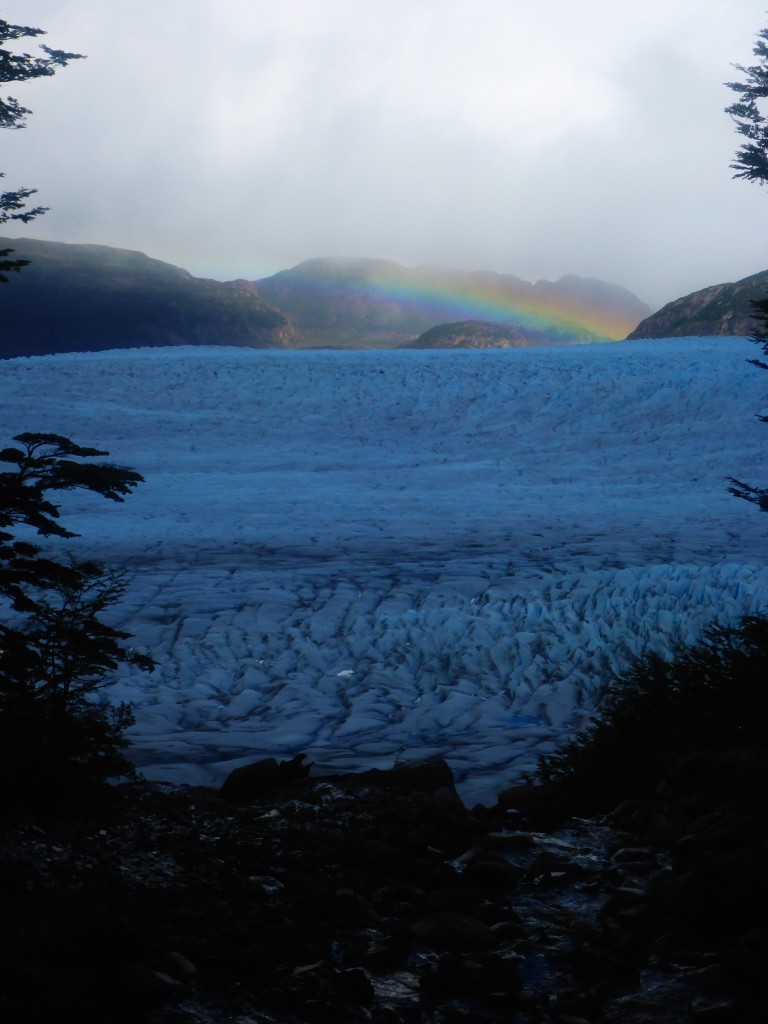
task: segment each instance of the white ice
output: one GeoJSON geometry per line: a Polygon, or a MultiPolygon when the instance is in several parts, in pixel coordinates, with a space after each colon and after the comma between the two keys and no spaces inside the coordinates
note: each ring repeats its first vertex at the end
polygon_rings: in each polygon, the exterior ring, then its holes
{"type": "Polygon", "coordinates": [[[107,695],[136,705],[130,754],[148,779],[217,785],[233,767],[261,757],[307,753],[316,773],[390,766],[396,761],[441,752],[453,767],[464,801],[492,803],[499,790],[535,768],[538,756],[586,719],[604,682],[644,651],[670,652],[714,621],[727,623],[768,606],[767,516],[727,492],[729,475],[765,487],[767,375],[747,362],[757,353],[747,339],[715,338],[648,341],[524,350],[454,351],[291,351],[182,347],[16,359],[0,363],[0,445],[22,431],[56,432],[109,451],[111,460],[138,470],[147,480],[122,506],[78,493],[62,495],[63,523],[82,534],[75,549],[131,571],[129,591],[113,619],[159,662],[151,676],[123,668],[107,695]]]}

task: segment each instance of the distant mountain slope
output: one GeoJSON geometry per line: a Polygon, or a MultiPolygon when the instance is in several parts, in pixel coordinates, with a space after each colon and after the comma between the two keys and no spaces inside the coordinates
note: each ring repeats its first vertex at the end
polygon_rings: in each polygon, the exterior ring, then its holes
{"type": "Polygon", "coordinates": [[[297,339],[297,330],[286,315],[263,302],[253,284],[246,281],[221,282],[193,277],[186,271],[137,252],[99,245],[81,245],[26,239],[0,238],[0,247],[13,249],[15,258],[29,258],[31,264],[0,287],[0,357],[8,357],[132,347],[207,344],[253,347],[293,347],[297,339]]]}
{"type": "Polygon", "coordinates": [[[474,320],[468,320],[439,325],[421,334],[415,341],[408,343],[404,347],[418,349],[457,348],[467,349],[532,347],[551,343],[547,337],[530,329],[522,329],[513,325],[474,320]]]}
{"type": "Polygon", "coordinates": [[[410,342],[435,325],[468,320],[495,322],[538,333],[549,342],[623,339],[651,309],[625,288],[594,279],[567,275],[556,282],[542,281],[533,284],[513,276],[484,271],[472,272],[436,267],[407,268],[391,261],[368,259],[312,259],[254,283],[262,296],[294,318],[306,345],[345,347],[396,347],[410,342]]]}
{"type": "Polygon", "coordinates": [[[748,336],[755,330],[750,301],[768,297],[768,270],[750,276],[733,283],[725,283],[708,287],[672,301],[643,321],[628,335],[628,340],[669,337],[748,336]]]}

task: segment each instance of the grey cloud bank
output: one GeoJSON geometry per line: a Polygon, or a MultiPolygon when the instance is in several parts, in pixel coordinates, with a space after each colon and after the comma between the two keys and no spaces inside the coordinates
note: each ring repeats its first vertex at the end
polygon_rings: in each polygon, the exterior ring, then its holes
{"type": "Polygon", "coordinates": [[[26,230],[33,237],[135,248],[206,277],[257,279],[314,256],[377,256],[410,265],[433,263],[513,273],[532,281],[574,273],[622,283],[655,308],[692,290],[765,270],[768,196],[756,186],[733,180],[729,165],[740,141],[724,109],[733,96],[723,83],[737,76],[732,63],[748,64],[766,13],[749,0],[650,0],[640,9],[620,9],[605,0],[551,0],[534,10],[523,2],[444,0],[369,0],[286,0],[279,4],[248,0],[138,0],[128,8],[91,0],[7,0],[0,13],[7,21],[45,28],[47,44],[88,55],[53,79],[21,85],[11,92],[34,111],[25,131],[2,134],[6,186],[33,185],[50,212],[26,230]]]}

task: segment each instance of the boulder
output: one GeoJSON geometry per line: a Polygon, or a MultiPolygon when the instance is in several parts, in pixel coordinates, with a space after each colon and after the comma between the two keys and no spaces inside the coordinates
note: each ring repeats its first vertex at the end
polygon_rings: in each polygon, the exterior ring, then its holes
{"type": "Polygon", "coordinates": [[[274,758],[265,758],[234,770],[228,775],[220,789],[221,797],[236,802],[246,802],[261,796],[271,788],[278,787],[306,777],[309,773],[311,766],[303,763],[306,758],[306,754],[299,754],[288,761],[279,762],[274,758]]]}

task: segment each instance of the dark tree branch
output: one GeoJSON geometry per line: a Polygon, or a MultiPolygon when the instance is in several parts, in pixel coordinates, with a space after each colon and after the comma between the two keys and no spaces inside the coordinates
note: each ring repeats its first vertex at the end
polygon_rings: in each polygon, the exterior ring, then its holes
{"type": "MultiPolygon", "coordinates": [[[[83,55],[50,48],[42,44],[40,48],[44,56],[33,56],[25,52],[16,53],[6,48],[4,44],[26,38],[34,38],[45,34],[43,30],[27,26],[13,25],[0,18],[0,84],[6,84],[50,76],[73,60],[82,59],[83,55]]],[[[22,188],[0,194],[0,225],[12,220],[26,223],[47,212],[47,207],[39,206],[27,209],[26,200],[35,193],[35,189],[22,188]]],[[[32,112],[11,95],[0,96],[0,128],[15,130],[25,127],[24,120],[32,112]]],[[[9,283],[8,272],[19,272],[30,261],[18,259],[7,259],[12,250],[1,250],[0,255],[0,283],[9,283]]]]}

